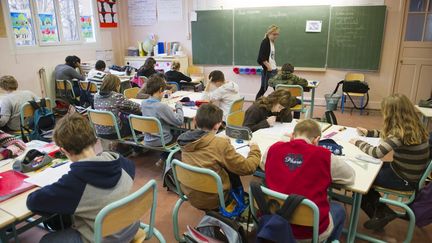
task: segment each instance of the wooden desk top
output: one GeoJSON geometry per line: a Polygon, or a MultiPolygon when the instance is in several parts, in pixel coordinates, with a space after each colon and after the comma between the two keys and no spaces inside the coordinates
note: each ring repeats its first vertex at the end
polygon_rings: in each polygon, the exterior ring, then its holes
{"type": "Polygon", "coordinates": [[[6,212],[2,210],[0,210],[0,228],[6,227],[7,226],[11,224],[15,221],[15,217],[14,217],[6,212]]]}
{"type": "Polygon", "coordinates": [[[432,116],[432,108],[418,107],[420,106],[416,105],[415,106],[420,113],[424,116],[428,118],[431,118],[432,116]]]}

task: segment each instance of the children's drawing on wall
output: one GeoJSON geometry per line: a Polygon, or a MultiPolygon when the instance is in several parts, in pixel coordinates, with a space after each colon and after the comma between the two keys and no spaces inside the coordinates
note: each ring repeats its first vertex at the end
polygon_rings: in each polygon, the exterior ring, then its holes
{"type": "Polygon", "coordinates": [[[116,0],[97,0],[98,10],[100,23],[100,27],[104,28],[108,28],[117,27],[118,21],[118,15],[117,11],[116,0]]]}
{"type": "Polygon", "coordinates": [[[42,42],[54,42],[58,41],[58,34],[56,26],[54,22],[53,15],[51,14],[38,14],[39,19],[42,42]]]}
{"type": "Polygon", "coordinates": [[[12,26],[14,34],[15,34],[16,42],[19,45],[24,45],[29,42],[32,42],[33,38],[32,37],[33,34],[31,30],[31,21],[27,13],[19,12],[11,12],[10,14],[11,16],[12,26]]]}

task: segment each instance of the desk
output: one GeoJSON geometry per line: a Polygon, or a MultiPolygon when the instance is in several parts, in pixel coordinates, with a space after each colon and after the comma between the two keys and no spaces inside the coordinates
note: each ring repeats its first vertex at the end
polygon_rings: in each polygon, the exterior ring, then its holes
{"type": "Polygon", "coordinates": [[[310,112],[310,117],[313,118],[314,105],[315,101],[315,89],[319,86],[320,82],[321,81],[318,81],[308,80],[308,88],[312,89],[311,90],[311,99],[309,100],[303,100],[306,102],[310,102],[310,107],[311,105],[310,112]]]}
{"type": "Polygon", "coordinates": [[[421,113],[423,117],[423,121],[426,127],[427,129],[428,127],[429,121],[432,117],[432,108],[419,107],[418,105],[415,105],[416,109],[421,113]]]}

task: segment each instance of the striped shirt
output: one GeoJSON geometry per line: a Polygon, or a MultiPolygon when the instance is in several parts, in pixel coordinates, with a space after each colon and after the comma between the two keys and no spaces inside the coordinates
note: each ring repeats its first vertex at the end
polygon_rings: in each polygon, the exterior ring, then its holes
{"type": "MultiPolygon", "coordinates": [[[[396,174],[403,179],[417,184],[427,167],[429,162],[429,153],[430,153],[428,141],[417,145],[404,145],[402,141],[395,137],[391,136],[382,140],[381,140],[379,145],[375,147],[364,141],[358,140],[354,144],[367,154],[376,158],[382,158],[391,151],[394,150],[393,161],[390,166],[396,174]]],[[[381,131],[375,130],[369,130],[367,136],[370,137],[379,137],[381,131]]]]}

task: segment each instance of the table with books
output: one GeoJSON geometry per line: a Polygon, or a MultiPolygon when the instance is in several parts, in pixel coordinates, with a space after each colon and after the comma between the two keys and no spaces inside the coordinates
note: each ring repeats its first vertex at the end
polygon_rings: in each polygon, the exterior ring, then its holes
{"type": "MultiPolygon", "coordinates": [[[[29,177],[21,181],[15,181],[16,189],[10,190],[9,195],[5,194],[1,194],[0,211],[0,242],[6,242],[10,239],[15,238],[21,233],[37,225],[51,216],[47,217],[38,216],[37,218],[32,218],[36,215],[30,211],[26,205],[26,201],[29,194],[38,189],[38,187],[52,183],[58,180],[63,174],[67,173],[70,163],[60,164],[60,166],[52,166],[56,168],[51,168],[49,164],[43,172],[34,172],[26,173],[24,177],[29,177]],[[17,227],[18,223],[21,226],[17,227]],[[27,222],[24,224],[20,223],[27,222]]],[[[29,149],[36,149],[43,152],[49,153],[52,149],[56,149],[55,145],[46,143],[41,141],[32,141],[27,144],[27,149],[22,155],[15,159],[4,160],[0,162],[0,175],[11,175],[11,173],[15,173],[15,178],[23,177],[23,174],[15,172],[11,172],[14,162],[22,159],[29,149]]],[[[2,181],[3,186],[5,183],[14,184],[9,181],[11,177],[2,176],[0,180],[8,180],[8,182],[2,181]]],[[[7,188],[2,186],[2,190],[7,188]]]]}
{"type": "MultiPolygon", "coordinates": [[[[375,145],[379,143],[379,138],[368,138],[357,135],[355,128],[326,124],[328,123],[320,123],[322,131],[322,139],[330,138],[336,141],[338,144],[343,146],[343,150],[344,156],[347,162],[353,169],[356,175],[354,184],[347,186],[343,186],[335,185],[335,189],[342,189],[353,193],[347,202],[352,205],[349,222],[350,222],[347,232],[347,242],[354,242],[359,235],[357,233],[357,228],[360,210],[362,196],[368,192],[378,173],[382,166],[382,161],[373,158],[367,155],[354,145],[348,142],[352,138],[361,139],[375,145]]],[[[295,119],[292,123],[276,123],[273,127],[259,130],[254,132],[251,141],[257,143],[263,155],[273,143],[280,141],[289,141],[288,134],[292,133],[297,122],[295,119]]],[[[240,154],[246,157],[249,151],[248,141],[240,141],[240,144],[236,139],[231,139],[232,144],[240,154]]]]}
{"type": "Polygon", "coordinates": [[[421,107],[417,105],[415,105],[416,109],[422,114],[423,120],[424,123],[427,128],[429,124],[429,120],[432,119],[432,108],[422,107],[421,107]]]}

